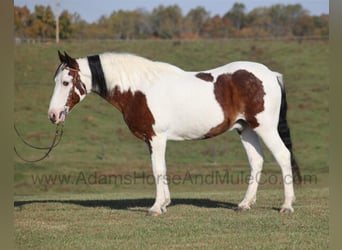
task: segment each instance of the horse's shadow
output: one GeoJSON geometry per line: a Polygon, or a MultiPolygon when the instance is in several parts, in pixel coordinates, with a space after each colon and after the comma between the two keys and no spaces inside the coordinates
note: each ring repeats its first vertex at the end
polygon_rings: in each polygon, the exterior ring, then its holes
{"type": "MultiPolygon", "coordinates": [[[[18,201],[14,201],[14,207],[21,207],[25,205],[37,203],[56,203],[71,204],[78,205],[86,207],[106,207],[115,210],[126,210],[145,211],[154,203],[154,199],[146,198],[141,198],[139,199],[130,199],[108,200],[38,200],[18,201]],[[143,210],[142,208],[147,208],[143,210]]],[[[171,201],[170,207],[174,206],[183,205],[187,205],[205,208],[225,208],[233,210],[237,208],[237,204],[228,202],[217,201],[209,199],[196,199],[192,198],[188,199],[176,198],[171,201]]]]}

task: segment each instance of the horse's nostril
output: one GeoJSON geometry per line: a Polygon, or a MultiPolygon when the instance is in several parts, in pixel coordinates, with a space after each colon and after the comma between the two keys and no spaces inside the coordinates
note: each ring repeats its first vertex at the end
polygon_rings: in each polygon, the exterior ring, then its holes
{"type": "Polygon", "coordinates": [[[50,113],[50,121],[53,123],[57,122],[56,121],[56,116],[53,112],[51,115],[50,113]]]}

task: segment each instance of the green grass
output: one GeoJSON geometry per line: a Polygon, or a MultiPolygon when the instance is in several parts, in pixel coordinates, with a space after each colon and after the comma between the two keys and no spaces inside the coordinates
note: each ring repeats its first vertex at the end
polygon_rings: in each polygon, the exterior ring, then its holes
{"type": "Polygon", "coordinates": [[[251,211],[240,213],[233,211],[232,207],[238,202],[243,195],[243,191],[235,191],[225,192],[217,191],[196,193],[192,192],[186,192],[174,195],[173,204],[169,209],[167,214],[157,218],[145,216],[146,209],[153,201],[152,197],[144,192],[138,192],[133,194],[130,192],[70,195],[66,194],[53,196],[49,195],[39,196],[33,201],[28,198],[17,203],[14,213],[15,217],[16,242],[19,249],[33,248],[52,249],[161,249],[244,249],[248,248],[257,249],[327,249],[329,244],[328,238],[329,234],[328,221],[329,212],[328,205],[329,192],[327,188],[306,188],[297,190],[296,213],[289,215],[280,215],[276,209],[282,201],[279,195],[279,190],[260,190],[258,203],[251,211]]]}
{"type": "MultiPolygon", "coordinates": [[[[97,96],[89,95],[67,118],[62,141],[46,160],[35,164],[24,163],[16,158],[15,163],[14,190],[16,202],[27,201],[16,205],[14,209],[17,247],[21,249],[32,248],[126,248],[185,248],[242,248],[251,247],[256,249],[293,248],[328,248],[328,178],[329,170],[327,161],[328,141],[328,101],[329,85],[328,62],[328,43],[320,41],[289,42],[279,41],[182,41],[180,46],[174,46],[172,41],[131,41],[127,42],[95,41],[49,44],[21,45],[15,48],[15,121],[22,134],[34,145],[49,145],[55,127],[48,122],[47,111],[54,84],[52,78],[58,64],[57,50],[65,50],[73,56],[79,57],[106,51],[130,52],[156,60],[169,62],[187,70],[202,70],[212,68],[236,60],[251,60],[261,62],[284,74],[289,108],[288,114],[295,154],[307,181],[302,188],[296,188],[297,201],[294,215],[280,216],[274,208],[278,208],[282,201],[282,185],[278,182],[273,185],[272,180],[280,180],[280,170],[267,150],[263,177],[266,183],[260,187],[258,205],[248,213],[234,213],[229,203],[236,204],[243,198],[247,183],[233,181],[241,174],[248,175],[249,169],[245,153],[236,133],[228,133],[209,140],[185,142],[169,142],[167,152],[168,176],[186,179],[187,172],[193,176],[209,176],[216,171],[222,174],[229,172],[233,179],[228,183],[195,183],[188,180],[181,184],[173,182],[170,186],[174,203],[167,214],[159,218],[144,217],[144,212],[153,203],[154,185],[142,177],[152,175],[147,147],[130,133],[123,121],[120,113],[97,96]],[[134,183],[63,183],[58,182],[35,184],[32,178],[48,176],[70,176],[75,179],[81,173],[91,180],[92,176],[137,176],[134,183]]],[[[38,157],[43,153],[26,147],[17,139],[14,143],[23,156],[31,159],[38,157]]]]}

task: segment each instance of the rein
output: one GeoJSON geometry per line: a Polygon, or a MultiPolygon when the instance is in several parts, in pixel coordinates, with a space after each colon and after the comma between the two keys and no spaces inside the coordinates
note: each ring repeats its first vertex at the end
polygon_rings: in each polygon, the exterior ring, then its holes
{"type": "MultiPolygon", "coordinates": [[[[17,135],[21,140],[24,144],[31,148],[33,148],[39,150],[47,150],[47,152],[41,157],[37,159],[32,160],[26,159],[19,154],[15,146],[14,145],[14,150],[17,156],[23,161],[32,163],[41,161],[48,157],[53,148],[54,148],[58,145],[62,138],[63,132],[63,128],[64,124],[63,122],[59,124],[56,127],[55,133],[50,146],[46,147],[41,147],[35,146],[26,141],[19,132],[15,124],[14,123],[14,128],[17,135]]],[[[64,107],[64,111],[63,111],[65,116],[68,114],[70,106],[69,108],[68,104],[69,102],[72,97],[72,94],[75,88],[77,83],[80,81],[79,76],[80,75],[73,75],[80,71],[79,70],[65,65],[62,69],[66,68],[71,72],[73,72],[73,74],[68,73],[73,77],[72,84],[73,84],[72,88],[72,91],[69,92],[69,97],[68,95],[67,101],[64,107]]],[[[86,92],[86,89],[84,85],[85,90],[86,92]]]]}
{"type": "Polygon", "coordinates": [[[44,159],[49,156],[49,154],[52,150],[54,148],[58,145],[61,140],[63,133],[63,122],[62,125],[57,125],[56,128],[55,133],[50,146],[46,147],[38,147],[31,144],[26,141],[21,135],[15,125],[14,126],[15,131],[18,136],[24,144],[32,148],[39,150],[47,150],[47,151],[43,156],[39,158],[34,160],[30,160],[26,159],[19,154],[15,146],[14,145],[14,150],[17,156],[22,160],[26,162],[35,163],[33,162],[38,162],[44,159]]]}

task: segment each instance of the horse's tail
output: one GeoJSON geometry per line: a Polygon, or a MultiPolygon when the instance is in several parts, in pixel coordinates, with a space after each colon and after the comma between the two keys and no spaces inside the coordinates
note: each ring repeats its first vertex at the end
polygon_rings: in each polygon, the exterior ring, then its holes
{"type": "Polygon", "coordinates": [[[281,103],[279,117],[278,128],[278,132],[282,140],[290,152],[291,156],[291,162],[292,170],[294,177],[294,182],[300,184],[302,181],[302,177],[301,175],[299,166],[296,161],[292,150],[292,143],[290,134],[290,130],[288,124],[286,116],[287,114],[287,104],[285,88],[282,75],[278,73],[276,73],[278,82],[281,88],[281,103]]]}

